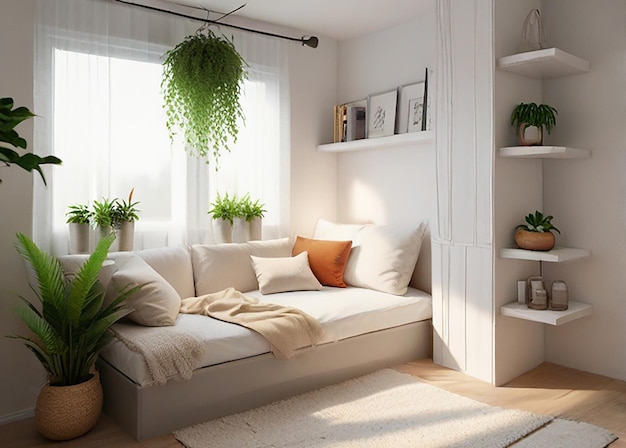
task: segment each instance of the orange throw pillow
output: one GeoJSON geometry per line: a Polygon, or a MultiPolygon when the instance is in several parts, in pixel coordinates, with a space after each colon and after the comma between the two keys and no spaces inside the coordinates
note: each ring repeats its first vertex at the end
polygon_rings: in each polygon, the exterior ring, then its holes
{"type": "Polygon", "coordinates": [[[322,285],[340,287],[345,287],[347,286],[343,279],[343,275],[352,245],[352,241],[333,241],[309,239],[303,237],[297,236],[291,255],[295,256],[302,252],[307,251],[311,270],[322,285]]]}

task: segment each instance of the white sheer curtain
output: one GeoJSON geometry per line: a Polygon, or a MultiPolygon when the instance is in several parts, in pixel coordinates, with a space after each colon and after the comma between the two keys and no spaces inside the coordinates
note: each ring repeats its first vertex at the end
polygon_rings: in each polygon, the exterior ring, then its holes
{"type": "Polygon", "coordinates": [[[67,227],[65,214],[69,204],[92,203],[105,197],[126,199],[131,188],[135,189],[133,200],[139,201],[140,218],[136,225],[135,249],[212,241],[211,224],[207,211],[218,192],[242,195],[247,193],[265,203],[264,238],[288,235],[289,209],[289,107],[286,50],[284,41],[225,28],[220,31],[234,38],[235,45],[249,65],[249,79],[245,82],[243,102],[246,124],[240,128],[238,143],[220,158],[219,169],[186,155],[181,142],[170,143],[166,129],[160,89],[162,55],[201,26],[199,22],[102,0],[38,0],[37,7],[35,66],[35,149],[42,154],[55,154],[63,160],[63,166],[47,169],[48,189],[39,182],[35,184],[34,217],[34,235],[37,242],[59,254],[67,253],[67,227]]]}

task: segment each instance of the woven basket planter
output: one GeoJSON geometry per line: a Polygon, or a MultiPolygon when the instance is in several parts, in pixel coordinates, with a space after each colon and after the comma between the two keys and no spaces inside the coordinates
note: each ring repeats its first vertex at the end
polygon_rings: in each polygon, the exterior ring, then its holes
{"type": "Polygon", "coordinates": [[[91,379],[80,384],[68,386],[55,386],[45,385],[41,390],[37,399],[35,411],[35,418],[38,430],[46,438],[52,440],[67,440],[79,437],[95,427],[101,414],[103,402],[103,394],[98,372],[91,379]]]}

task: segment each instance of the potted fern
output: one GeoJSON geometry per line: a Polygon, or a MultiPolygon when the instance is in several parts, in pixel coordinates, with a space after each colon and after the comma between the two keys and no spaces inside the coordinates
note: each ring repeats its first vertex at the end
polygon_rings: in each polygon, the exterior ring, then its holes
{"type": "Polygon", "coordinates": [[[555,244],[555,235],[551,232],[555,231],[560,233],[560,230],[554,226],[550,221],[555,218],[551,215],[544,215],[541,211],[536,211],[525,216],[525,224],[521,224],[516,227],[515,240],[519,248],[530,250],[543,251],[551,250],[555,244]]]}
{"type": "Polygon", "coordinates": [[[253,202],[250,197],[249,192],[240,200],[240,204],[239,206],[241,215],[247,224],[249,229],[249,240],[262,240],[262,219],[266,211],[264,208],[266,204],[260,203],[258,199],[253,202]]]}
{"type": "Polygon", "coordinates": [[[543,127],[549,134],[556,123],[556,116],[558,112],[555,108],[546,104],[526,103],[520,103],[514,109],[511,115],[510,122],[511,126],[515,127],[520,146],[539,146],[543,144],[543,127]]]}
{"type": "Polygon", "coordinates": [[[114,239],[113,235],[101,239],[93,252],[75,275],[66,275],[58,259],[41,250],[25,234],[17,233],[17,250],[32,269],[37,281],[36,293],[38,305],[21,296],[23,305],[16,309],[17,314],[33,334],[28,336],[14,335],[10,337],[22,340],[27,348],[34,353],[48,374],[48,382],[39,393],[35,410],[36,425],[44,437],[54,440],[66,440],[80,436],[94,427],[100,415],[102,407],[102,391],[99,378],[94,365],[98,353],[112,338],[109,328],[117,321],[131,311],[122,305],[126,298],[135,292],[139,287],[126,288],[117,296],[105,303],[105,295],[98,277],[114,239]]]}
{"type": "Polygon", "coordinates": [[[90,224],[93,213],[86,204],[73,204],[68,207],[68,211],[66,214],[69,227],[69,253],[74,254],[89,253],[90,224]]]}
{"type": "Polygon", "coordinates": [[[236,142],[238,132],[237,121],[244,118],[240,102],[240,98],[243,82],[247,77],[247,64],[236,50],[232,41],[223,36],[217,36],[209,29],[201,30],[192,35],[188,36],[174,48],[164,55],[163,74],[161,85],[167,119],[166,125],[172,139],[178,129],[182,130],[188,151],[193,155],[205,158],[212,157],[216,163],[222,150],[229,150],[228,141],[230,137],[236,142]]]}
{"type": "Polygon", "coordinates": [[[54,156],[41,157],[33,153],[26,153],[21,155],[15,150],[3,145],[7,144],[17,149],[18,148],[27,149],[27,143],[25,139],[21,137],[14,128],[22,122],[35,116],[27,107],[20,107],[14,108],[14,100],[8,97],[0,98],[0,163],[6,166],[15,165],[29,172],[38,171],[45,185],[47,183],[40,165],[47,164],[62,164],[61,160],[54,156]]]}
{"type": "Polygon", "coordinates": [[[208,212],[211,215],[213,224],[213,238],[215,243],[231,243],[233,239],[232,235],[234,220],[238,213],[238,202],[236,196],[230,197],[227,192],[223,197],[218,193],[215,201],[211,203],[211,207],[208,212]]]}

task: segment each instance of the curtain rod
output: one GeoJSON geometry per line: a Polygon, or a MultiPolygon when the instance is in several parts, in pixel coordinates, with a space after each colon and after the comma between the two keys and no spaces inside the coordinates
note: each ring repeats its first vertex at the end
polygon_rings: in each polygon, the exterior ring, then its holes
{"type": "Polygon", "coordinates": [[[273,37],[299,42],[304,46],[305,45],[312,48],[317,48],[319,40],[314,36],[303,36],[300,38],[296,38],[264,31],[252,29],[208,19],[204,19],[181,13],[174,11],[159,8],[152,6],[130,2],[125,0],[113,0],[113,1],[129,5],[143,8],[168,14],[216,25],[224,26],[250,32],[273,37]]]}

